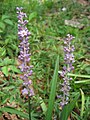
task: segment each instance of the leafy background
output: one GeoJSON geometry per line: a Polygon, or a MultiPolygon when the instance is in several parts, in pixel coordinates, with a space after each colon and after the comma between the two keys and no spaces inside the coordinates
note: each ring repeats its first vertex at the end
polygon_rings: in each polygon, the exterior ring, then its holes
{"type": "MultiPolygon", "coordinates": [[[[63,51],[63,40],[69,32],[71,34],[76,37],[75,38],[72,44],[76,45],[75,46],[75,51],[74,53],[75,57],[75,61],[74,66],[75,68],[72,74],[69,74],[74,77],[71,85],[72,88],[70,93],[71,95],[70,102],[74,96],[79,92],[80,96],[77,101],[73,110],[70,115],[68,119],[75,120],[90,120],[90,108],[89,110],[90,104],[90,13],[90,1],[80,0],[73,1],[73,0],[45,0],[1,0],[0,3],[0,60],[0,109],[0,113],[1,119],[10,120],[16,119],[17,120],[22,118],[27,119],[26,117],[28,112],[28,98],[23,96],[22,96],[21,92],[22,88],[22,81],[19,77],[21,73],[18,67],[21,61],[18,61],[18,57],[19,51],[18,46],[19,42],[17,34],[17,23],[16,6],[22,6],[27,14],[29,22],[27,27],[32,34],[29,39],[30,45],[30,49],[32,54],[31,59],[31,63],[34,67],[33,68],[33,74],[32,78],[33,82],[33,87],[35,91],[35,95],[32,99],[32,120],[36,119],[37,120],[44,120],[48,106],[49,98],[52,82],[52,78],[54,71],[55,67],[55,63],[58,55],[59,55],[59,71],[61,71],[64,64],[63,57],[64,56],[63,51]],[[72,25],[70,24],[66,25],[64,20],[71,20],[72,25]],[[78,27],[74,25],[72,21],[75,21],[75,24],[80,23],[78,27]],[[11,112],[13,107],[17,111],[11,112]],[[62,8],[66,8],[65,12],[62,8]]],[[[58,76],[56,87],[55,99],[53,103],[54,105],[52,119],[59,120],[61,111],[59,105],[61,99],[57,99],[57,95],[60,94],[60,84],[62,80],[60,76],[58,76]]]]}

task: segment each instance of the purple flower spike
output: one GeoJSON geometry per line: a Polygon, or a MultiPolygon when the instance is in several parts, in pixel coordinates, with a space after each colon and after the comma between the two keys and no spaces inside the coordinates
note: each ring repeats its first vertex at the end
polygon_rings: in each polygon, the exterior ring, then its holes
{"type": "Polygon", "coordinates": [[[68,103],[69,99],[69,92],[71,88],[70,86],[70,82],[68,82],[72,80],[71,76],[69,79],[68,73],[69,73],[75,68],[71,65],[74,63],[74,56],[72,52],[73,52],[75,48],[74,49],[74,45],[71,45],[71,41],[72,41],[74,37],[72,35],[68,34],[66,39],[64,41],[64,55],[65,53],[64,57],[65,65],[63,68],[63,72],[62,70],[61,77],[63,78],[63,82],[61,86],[62,86],[61,90],[63,94],[62,98],[61,96],[62,101],[60,103],[61,108],[62,107],[68,103]]]}
{"type": "Polygon", "coordinates": [[[24,19],[27,17],[26,13],[22,12],[23,8],[21,7],[19,8],[18,6],[16,9],[17,10],[17,14],[18,16],[17,15],[18,21],[18,35],[20,42],[19,47],[20,51],[20,55],[18,57],[21,62],[21,65],[19,67],[22,73],[23,73],[20,78],[23,80],[23,84],[24,88],[22,91],[23,96],[24,95],[33,96],[34,94],[32,87],[32,82],[29,78],[29,76],[31,76],[33,71],[31,70],[32,66],[31,65],[29,66],[30,59],[31,53],[29,53],[29,45],[28,41],[29,37],[31,34],[27,28],[26,25],[28,22],[29,21],[24,19]]]}

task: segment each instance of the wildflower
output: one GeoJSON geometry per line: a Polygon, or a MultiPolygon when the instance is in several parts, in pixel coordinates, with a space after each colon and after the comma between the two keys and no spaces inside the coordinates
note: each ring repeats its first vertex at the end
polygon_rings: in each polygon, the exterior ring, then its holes
{"type": "Polygon", "coordinates": [[[19,46],[20,50],[20,55],[18,57],[21,62],[22,62],[20,66],[19,67],[22,73],[23,73],[20,78],[23,80],[24,89],[22,90],[22,94],[24,95],[33,96],[34,94],[33,90],[31,86],[32,86],[32,82],[29,78],[30,75],[31,77],[32,73],[32,69],[31,71],[32,66],[29,66],[30,59],[31,53],[29,53],[30,48],[29,47],[29,43],[28,41],[29,37],[31,34],[27,28],[26,25],[28,22],[29,21],[24,19],[28,17],[27,16],[26,13],[22,12],[23,8],[22,7],[18,8],[20,7],[15,8],[17,9],[17,11],[18,17],[17,15],[18,21],[18,35],[20,42],[19,46]]]}
{"type": "Polygon", "coordinates": [[[64,41],[64,50],[65,56],[64,54],[65,67],[64,65],[63,70],[61,74],[61,75],[63,79],[62,87],[61,90],[63,94],[64,95],[59,97],[63,100],[60,102],[60,106],[62,107],[68,103],[69,99],[69,92],[71,88],[70,85],[70,80],[72,80],[72,78],[69,78],[68,73],[69,73],[75,68],[71,65],[76,61],[74,61],[74,57],[73,52],[75,48],[74,49],[74,45],[71,45],[71,41],[72,41],[74,37],[72,35],[68,34],[66,39],[64,41]]]}

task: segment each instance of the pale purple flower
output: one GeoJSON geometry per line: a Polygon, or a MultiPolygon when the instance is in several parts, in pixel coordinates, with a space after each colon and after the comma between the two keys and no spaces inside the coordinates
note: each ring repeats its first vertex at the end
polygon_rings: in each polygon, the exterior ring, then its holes
{"type": "Polygon", "coordinates": [[[23,96],[24,95],[27,95],[28,93],[28,91],[25,87],[22,91],[23,96]]]}
{"type": "Polygon", "coordinates": [[[64,55],[65,53],[64,57],[65,65],[63,68],[63,72],[62,70],[61,76],[63,79],[63,83],[60,85],[62,86],[61,90],[63,94],[63,95],[59,97],[63,100],[60,102],[60,106],[62,107],[68,103],[69,99],[69,93],[71,88],[70,85],[70,80],[71,80],[73,79],[69,77],[68,74],[69,73],[74,69],[73,65],[71,65],[75,62],[74,59],[73,51],[75,50],[74,45],[71,45],[71,41],[72,41],[74,37],[72,35],[68,34],[67,37],[66,39],[65,37],[64,44],[64,55]]]}
{"type": "Polygon", "coordinates": [[[20,66],[19,67],[22,73],[21,77],[20,77],[23,81],[24,90],[23,88],[22,93],[24,95],[33,96],[34,94],[32,87],[32,82],[29,77],[30,76],[31,76],[33,71],[31,70],[32,66],[29,66],[31,53],[29,53],[30,48],[29,47],[29,42],[28,44],[29,37],[31,34],[27,28],[26,25],[28,22],[29,21],[24,19],[28,17],[27,16],[26,13],[22,12],[23,8],[21,6],[20,8],[18,7],[16,8],[17,12],[18,16],[17,15],[18,21],[18,35],[20,42],[19,47],[20,51],[20,55],[18,57],[21,62],[22,62],[20,66]]]}

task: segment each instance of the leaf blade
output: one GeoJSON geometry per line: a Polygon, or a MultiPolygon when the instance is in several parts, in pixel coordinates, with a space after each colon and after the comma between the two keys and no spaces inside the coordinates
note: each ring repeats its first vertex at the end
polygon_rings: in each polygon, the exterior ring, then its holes
{"type": "Polygon", "coordinates": [[[59,64],[59,57],[58,55],[56,62],[54,73],[52,81],[51,90],[49,100],[48,108],[46,114],[46,118],[44,119],[48,120],[51,120],[52,116],[52,112],[54,107],[54,102],[55,98],[56,86],[58,74],[59,64]]]}
{"type": "Polygon", "coordinates": [[[81,110],[80,116],[83,117],[84,111],[85,100],[84,91],[83,93],[82,89],[80,89],[82,98],[80,99],[82,99],[81,110]]]}
{"type": "Polygon", "coordinates": [[[29,119],[28,114],[22,112],[13,108],[9,107],[2,107],[1,109],[0,107],[0,111],[3,112],[8,112],[12,114],[15,114],[20,115],[20,116],[28,119],[28,117],[29,119]]]}

